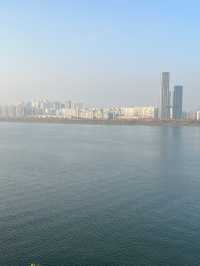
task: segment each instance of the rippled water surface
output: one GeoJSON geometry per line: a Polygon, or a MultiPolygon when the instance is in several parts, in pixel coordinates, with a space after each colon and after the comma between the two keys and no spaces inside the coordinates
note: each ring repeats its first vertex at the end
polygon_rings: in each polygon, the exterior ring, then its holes
{"type": "Polygon", "coordinates": [[[39,263],[43,266],[86,265],[138,265],[153,266],[162,265],[193,266],[200,265],[200,128],[195,127],[110,126],[0,123],[0,266],[25,266],[33,262],[39,263]]]}

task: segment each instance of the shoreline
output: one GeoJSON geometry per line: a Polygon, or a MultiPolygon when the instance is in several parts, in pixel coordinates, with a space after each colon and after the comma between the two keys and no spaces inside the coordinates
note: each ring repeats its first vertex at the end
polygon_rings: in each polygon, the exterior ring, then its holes
{"type": "Polygon", "coordinates": [[[200,127],[200,121],[163,121],[157,120],[159,121],[151,120],[147,121],[143,120],[72,120],[61,118],[12,118],[14,119],[8,118],[0,118],[0,122],[21,123],[33,123],[54,124],[69,124],[90,125],[104,125],[129,126],[141,125],[144,126],[172,126],[176,127],[181,126],[189,126],[200,127]]]}

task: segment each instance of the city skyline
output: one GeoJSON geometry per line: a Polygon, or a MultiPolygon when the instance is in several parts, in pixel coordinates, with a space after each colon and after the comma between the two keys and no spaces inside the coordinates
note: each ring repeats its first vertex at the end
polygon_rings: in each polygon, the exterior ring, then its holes
{"type": "Polygon", "coordinates": [[[16,105],[12,105],[0,106],[0,118],[16,119],[21,118],[54,118],[72,120],[147,120],[151,121],[153,120],[168,121],[173,120],[175,121],[200,120],[199,110],[186,112],[183,108],[183,85],[172,85],[170,81],[170,72],[161,72],[161,80],[160,89],[161,91],[159,108],[156,104],[143,106],[139,105],[116,105],[99,107],[94,104],[91,106],[82,102],[74,102],[70,100],[54,101],[50,101],[46,98],[35,100],[30,100],[26,102],[22,102],[16,105]]]}
{"type": "Polygon", "coordinates": [[[158,92],[160,85],[158,75],[162,70],[171,71],[171,84],[183,84],[185,91],[185,100],[184,105],[186,109],[199,108],[200,88],[200,58],[199,53],[200,37],[198,25],[199,19],[199,4],[196,0],[191,2],[183,1],[152,2],[146,1],[137,2],[125,1],[79,1],[74,2],[58,0],[56,3],[52,1],[15,1],[3,1],[0,5],[1,26],[0,31],[1,40],[0,49],[1,60],[0,65],[0,100],[1,104],[47,96],[54,100],[69,98],[75,101],[81,101],[96,105],[107,104],[121,105],[125,104],[144,105],[160,104],[158,92]]]}
{"type": "Polygon", "coordinates": [[[26,102],[22,102],[15,105],[11,104],[3,106],[0,105],[0,117],[3,118],[37,117],[46,117],[70,119],[103,120],[114,120],[116,119],[121,120],[125,119],[132,120],[159,120],[163,121],[176,120],[174,121],[183,120],[199,120],[199,108],[186,111],[183,107],[185,90],[183,90],[183,85],[171,84],[171,72],[162,72],[161,74],[160,93],[160,101],[159,105],[153,104],[151,105],[147,104],[143,105],[135,104],[111,105],[106,106],[105,104],[100,107],[100,106],[94,104],[90,105],[86,103],[63,99],[59,101],[49,101],[48,97],[35,100],[30,100],[26,102]]]}
{"type": "MultiPolygon", "coordinates": [[[[130,98],[127,100],[115,101],[115,94],[113,94],[113,98],[110,96],[110,101],[106,101],[106,96],[102,102],[96,100],[92,101],[87,101],[81,100],[88,96],[78,98],[80,97],[71,98],[70,96],[62,97],[56,96],[52,97],[48,95],[41,94],[32,96],[31,98],[26,97],[22,97],[16,100],[12,101],[12,97],[6,101],[2,101],[0,97],[0,105],[10,105],[10,104],[14,105],[22,103],[39,99],[50,99],[53,101],[62,101],[64,97],[66,99],[71,99],[75,102],[87,102],[89,106],[93,105],[101,108],[107,106],[157,106],[160,110],[160,116],[162,112],[163,90],[163,85],[167,90],[165,97],[166,103],[169,107],[168,108],[168,117],[171,116],[170,108],[173,108],[173,101],[174,93],[173,89],[177,86],[179,86],[175,84],[183,84],[183,82],[177,82],[175,78],[172,79],[171,76],[176,76],[170,72],[161,72],[161,77],[159,80],[157,74],[157,82],[160,84],[156,91],[157,95],[155,97],[156,100],[154,102],[147,100],[145,94],[142,101],[137,101],[137,91],[136,93],[136,97],[130,98]],[[166,73],[170,77],[165,78],[166,73]],[[161,87],[161,92],[159,95],[158,91],[159,91],[161,87]],[[164,76],[164,83],[163,80],[163,74],[164,76]]],[[[182,105],[184,102],[184,107],[182,111],[196,110],[200,110],[200,104],[194,105],[195,104],[187,105],[187,99],[185,100],[186,97],[182,97],[182,105]]],[[[187,95],[188,89],[183,93],[187,95]]]]}
{"type": "MultiPolygon", "coordinates": [[[[153,106],[159,110],[159,118],[162,120],[178,119],[182,119],[182,115],[186,110],[183,106],[184,101],[183,92],[183,86],[181,85],[172,85],[171,82],[171,73],[169,72],[162,72],[161,75],[161,81],[160,88],[161,86],[160,100],[159,104],[155,103],[151,104],[144,104],[143,107],[153,106]]],[[[91,107],[97,108],[128,107],[142,107],[142,105],[138,104],[132,104],[134,103],[128,104],[129,103],[121,104],[112,104],[106,106],[105,103],[100,105],[96,105],[95,103],[91,104],[87,103],[87,108],[93,108],[91,107]]],[[[17,104],[12,104],[10,103],[6,105],[19,105],[24,103],[25,102],[32,103],[35,101],[37,101],[35,97],[34,101],[32,98],[32,100],[22,101],[17,104]]],[[[55,102],[62,103],[67,102],[67,100],[63,100],[58,100],[50,101],[55,103],[57,103],[55,102]]],[[[48,97],[43,97],[39,100],[46,102],[44,101],[49,102],[48,97]]],[[[199,108],[194,108],[189,111],[199,110],[199,108]]],[[[69,101],[71,102],[71,100],[68,100],[69,101]]]]}

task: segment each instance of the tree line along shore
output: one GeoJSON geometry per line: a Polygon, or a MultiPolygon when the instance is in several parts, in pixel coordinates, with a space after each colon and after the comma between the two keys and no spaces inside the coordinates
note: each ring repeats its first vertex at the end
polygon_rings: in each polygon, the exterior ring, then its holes
{"type": "Polygon", "coordinates": [[[31,117],[32,118],[0,118],[0,122],[14,122],[35,123],[50,123],[71,124],[80,124],[101,125],[138,125],[159,126],[200,126],[200,121],[186,120],[175,121],[171,120],[170,121],[154,120],[90,120],[78,119],[80,120],[75,119],[57,118],[42,118],[44,117],[39,118],[35,118],[31,117]]]}

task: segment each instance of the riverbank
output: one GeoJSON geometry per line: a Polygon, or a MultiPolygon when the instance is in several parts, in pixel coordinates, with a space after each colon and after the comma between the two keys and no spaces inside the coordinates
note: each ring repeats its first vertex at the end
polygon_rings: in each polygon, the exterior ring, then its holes
{"type": "Polygon", "coordinates": [[[157,126],[200,126],[200,121],[163,121],[157,120],[159,121],[151,120],[147,120],[149,121],[143,120],[75,120],[60,118],[9,118],[4,118],[6,119],[0,118],[0,122],[11,122],[32,123],[46,123],[67,124],[74,124],[103,125],[136,125],[157,126]]]}

